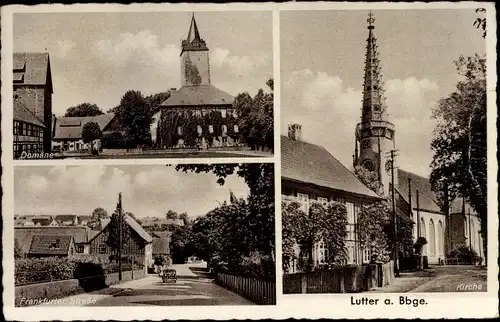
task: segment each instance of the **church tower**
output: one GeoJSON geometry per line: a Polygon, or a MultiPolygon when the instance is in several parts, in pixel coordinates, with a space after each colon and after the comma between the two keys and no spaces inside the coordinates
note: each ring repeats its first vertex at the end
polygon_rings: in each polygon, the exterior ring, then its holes
{"type": "MultiPolygon", "coordinates": [[[[373,171],[378,175],[379,181],[383,186],[383,189],[386,194],[389,192],[389,183],[391,182],[390,159],[390,151],[395,149],[395,129],[393,124],[388,121],[388,117],[383,90],[383,86],[380,62],[378,56],[376,40],[374,33],[375,28],[373,14],[370,12],[368,20],[368,36],[366,48],[366,55],[364,75],[363,94],[361,122],[357,124],[355,132],[355,142],[354,167],[361,166],[368,170],[373,171]]],[[[394,184],[397,186],[396,179],[394,184]]]]}
{"type": "Polygon", "coordinates": [[[210,85],[209,50],[204,40],[200,36],[194,15],[193,13],[187,39],[182,41],[181,62],[181,86],[202,85],[210,85]]]}

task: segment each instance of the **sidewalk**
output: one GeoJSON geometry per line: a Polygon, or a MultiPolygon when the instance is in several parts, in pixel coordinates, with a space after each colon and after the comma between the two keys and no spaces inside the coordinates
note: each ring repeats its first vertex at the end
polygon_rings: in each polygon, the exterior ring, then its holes
{"type": "Polygon", "coordinates": [[[112,297],[118,294],[127,290],[137,288],[150,283],[159,279],[158,275],[150,275],[143,278],[135,280],[127,281],[122,283],[116,284],[104,289],[88,293],[84,293],[71,296],[54,300],[50,302],[37,305],[40,306],[83,306],[95,303],[100,300],[104,299],[108,297],[112,297]]]}
{"type": "Polygon", "coordinates": [[[380,287],[374,288],[365,293],[403,293],[408,292],[436,278],[435,273],[428,271],[417,271],[415,272],[400,273],[400,277],[395,277],[392,282],[388,285],[384,287],[380,287]]]}

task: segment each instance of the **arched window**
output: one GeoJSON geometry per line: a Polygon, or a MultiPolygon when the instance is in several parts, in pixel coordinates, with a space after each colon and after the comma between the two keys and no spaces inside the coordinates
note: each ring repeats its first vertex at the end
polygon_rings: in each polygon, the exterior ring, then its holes
{"type": "MultiPolygon", "coordinates": [[[[426,228],[425,223],[423,218],[420,218],[420,236],[426,238],[427,240],[426,228]]],[[[422,254],[425,255],[427,254],[427,245],[424,245],[422,250],[422,254]]]]}
{"type": "Polygon", "coordinates": [[[438,225],[438,255],[444,255],[444,232],[443,225],[441,220],[439,220],[438,225]]]}
{"type": "Polygon", "coordinates": [[[433,220],[431,219],[429,223],[429,244],[430,250],[429,250],[431,255],[435,255],[436,253],[436,237],[435,226],[433,220]]]}
{"type": "Polygon", "coordinates": [[[476,236],[477,234],[475,229],[475,225],[473,221],[469,218],[471,227],[470,228],[471,247],[471,248],[475,250],[476,248],[476,236]]]}

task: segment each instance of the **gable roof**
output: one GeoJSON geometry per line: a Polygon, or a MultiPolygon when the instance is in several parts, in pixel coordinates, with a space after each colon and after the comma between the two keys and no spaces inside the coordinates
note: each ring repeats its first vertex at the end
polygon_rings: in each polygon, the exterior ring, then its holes
{"type": "Polygon", "coordinates": [[[74,220],[78,217],[76,215],[70,214],[66,214],[64,215],[56,215],[54,219],[57,221],[76,221],[74,220]]]}
{"type": "Polygon", "coordinates": [[[37,235],[68,236],[72,236],[75,243],[83,243],[88,241],[88,232],[90,229],[86,227],[70,226],[18,226],[14,228],[14,235],[15,239],[17,239],[23,253],[28,253],[29,251],[33,236],[37,235]]]}
{"type": "Polygon", "coordinates": [[[141,225],[144,227],[151,227],[157,225],[160,227],[165,225],[169,225],[184,226],[184,221],[181,219],[172,219],[153,217],[148,217],[144,218],[141,218],[141,225]]]}
{"type": "Polygon", "coordinates": [[[48,85],[51,93],[52,91],[52,82],[50,68],[49,53],[13,53],[13,63],[14,81],[16,85],[48,85]]]}
{"type": "Polygon", "coordinates": [[[69,251],[73,237],[69,235],[64,236],[48,235],[33,235],[29,251],[29,254],[38,255],[67,255],[69,251]],[[56,243],[58,247],[54,247],[56,243]]]}
{"type": "Polygon", "coordinates": [[[170,238],[170,237],[172,234],[172,232],[168,231],[153,231],[152,233],[152,237],[155,238],[170,238]]]}
{"type": "Polygon", "coordinates": [[[54,139],[82,139],[82,132],[84,125],[90,122],[94,122],[98,124],[102,132],[111,121],[115,115],[114,113],[107,113],[102,115],[87,117],[64,117],[56,118],[55,125],[55,130],[54,139]]]}
{"type": "Polygon", "coordinates": [[[197,106],[232,105],[234,100],[233,96],[211,85],[193,85],[189,86],[184,86],[176,91],[171,91],[171,96],[158,107],[178,107],[197,106]]]}
{"type": "Polygon", "coordinates": [[[22,121],[28,123],[37,125],[41,127],[45,128],[45,125],[36,118],[25,106],[25,105],[20,102],[16,100],[14,100],[13,115],[13,119],[17,121],[22,121]]]}
{"type": "Polygon", "coordinates": [[[427,211],[431,212],[440,213],[442,212],[437,202],[436,194],[432,191],[429,179],[401,169],[398,169],[398,180],[397,189],[407,200],[409,191],[408,182],[408,178],[411,178],[412,192],[412,208],[416,209],[417,205],[416,196],[416,192],[418,188],[419,194],[419,209],[423,211],[427,211]]]}
{"type": "Polygon", "coordinates": [[[380,199],[380,197],[367,187],[350,171],[324,148],[320,146],[303,141],[293,140],[285,136],[281,136],[281,178],[306,183],[326,188],[343,191],[367,197],[380,199]]]}
{"type": "Polygon", "coordinates": [[[167,238],[153,238],[152,245],[152,253],[155,254],[170,254],[169,243],[169,239],[167,238]]]}
{"type": "MultiPolygon", "coordinates": [[[[153,239],[144,229],[140,224],[131,217],[127,215],[125,217],[125,223],[129,225],[145,242],[150,243],[154,240],[153,239]]],[[[101,231],[94,235],[92,237],[89,241],[93,240],[98,235],[103,232],[110,222],[109,218],[108,220],[104,221],[103,219],[101,222],[101,231]]]]}
{"type": "MultiPolygon", "coordinates": [[[[462,213],[464,209],[462,208],[464,207],[463,200],[461,197],[459,197],[455,199],[450,203],[450,213],[453,214],[462,213]]],[[[465,203],[465,213],[468,214],[476,214],[475,210],[472,207],[466,200],[465,203]]]]}

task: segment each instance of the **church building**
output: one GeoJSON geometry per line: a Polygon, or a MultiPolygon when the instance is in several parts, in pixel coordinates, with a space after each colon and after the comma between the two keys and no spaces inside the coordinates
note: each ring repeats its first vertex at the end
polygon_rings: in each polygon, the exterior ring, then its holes
{"type": "MultiPolygon", "coordinates": [[[[450,216],[446,215],[438,204],[436,194],[432,191],[429,179],[397,168],[394,161],[394,179],[391,173],[391,151],[396,152],[395,133],[395,125],[389,121],[381,74],[381,65],[378,56],[373,15],[370,13],[368,21],[368,28],[369,32],[367,41],[363,91],[363,97],[361,122],[357,124],[355,131],[355,148],[353,162],[354,167],[362,167],[376,173],[385,195],[390,196],[392,191],[392,179],[394,182],[395,194],[407,204],[411,210],[408,215],[416,224],[413,228],[413,238],[415,242],[419,236],[426,238],[428,244],[424,246],[423,253],[428,259],[428,264],[438,264],[444,262],[447,249],[452,249],[457,243],[451,242],[459,239],[456,235],[464,236],[464,231],[474,238],[475,242],[470,244],[477,245],[481,244],[478,230],[469,233],[464,227],[460,232],[450,226],[450,216]]],[[[475,222],[478,228],[477,217],[473,220],[464,215],[462,220],[467,228],[472,227],[471,223],[475,222]]],[[[481,257],[482,249],[478,253],[481,257]]]]}
{"type": "Polygon", "coordinates": [[[153,122],[150,128],[153,145],[159,148],[169,148],[198,147],[202,148],[232,146],[238,145],[238,128],[237,115],[233,108],[234,97],[211,84],[209,49],[205,41],[201,37],[193,14],[187,38],[182,41],[182,47],[180,55],[181,69],[181,86],[178,90],[173,87],[170,91],[170,97],[157,108],[154,115],[153,122]]]}

